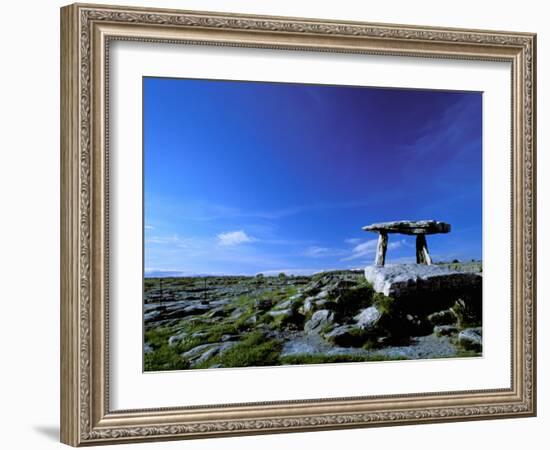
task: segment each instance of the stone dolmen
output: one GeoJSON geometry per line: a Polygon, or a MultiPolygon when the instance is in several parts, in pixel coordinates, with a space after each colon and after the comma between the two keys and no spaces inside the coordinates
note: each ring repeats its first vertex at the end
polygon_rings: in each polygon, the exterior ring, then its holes
{"type": "Polygon", "coordinates": [[[375,266],[384,266],[388,240],[388,234],[397,233],[416,236],[416,260],[417,264],[431,265],[432,261],[427,246],[426,235],[431,234],[446,233],[450,232],[451,228],[450,224],[433,220],[422,220],[420,221],[397,221],[380,223],[376,223],[362,228],[364,230],[379,233],[378,243],[375,261],[375,266]]]}

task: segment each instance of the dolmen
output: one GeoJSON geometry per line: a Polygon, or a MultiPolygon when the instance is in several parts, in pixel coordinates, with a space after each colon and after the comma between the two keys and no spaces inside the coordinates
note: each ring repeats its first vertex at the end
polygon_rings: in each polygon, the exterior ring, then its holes
{"type": "Polygon", "coordinates": [[[451,229],[450,224],[443,222],[432,220],[421,220],[419,221],[397,221],[377,223],[363,227],[363,231],[376,232],[379,234],[377,249],[375,259],[375,266],[384,266],[388,242],[388,234],[392,234],[396,233],[416,236],[416,260],[417,264],[432,265],[432,260],[429,254],[426,238],[426,235],[430,234],[449,233],[451,229]]]}

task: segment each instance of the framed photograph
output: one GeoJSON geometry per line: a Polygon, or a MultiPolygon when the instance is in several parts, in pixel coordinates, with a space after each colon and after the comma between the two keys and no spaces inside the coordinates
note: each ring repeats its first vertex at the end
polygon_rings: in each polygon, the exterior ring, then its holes
{"type": "Polygon", "coordinates": [[[61,441],[69,445],[84,445],[530,416],[536,415],[535,288],[536,267],[535,148],[536,35],[529,33],[459,29],[74,4],[61,9],[61,222],[62,226],[61,271],[61,441]]]}

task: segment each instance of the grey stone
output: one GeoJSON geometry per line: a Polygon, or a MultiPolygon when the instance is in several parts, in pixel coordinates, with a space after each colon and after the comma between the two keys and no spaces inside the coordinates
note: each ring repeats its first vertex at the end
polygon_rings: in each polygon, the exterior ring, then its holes
{"type": "Polygon", "coordinates": [[[277,310],[269,311],[268,313],[269,315],[275,318],[282,316],[291,316],[293,313],[290,307],[286,309],[277,310]]]}
{"type": "Polygon", "coordinates": [[[200,338],[204,337],[208,335],[208,332],[206,331],[198,331],[192,334],[193,339],[194,338],[200,338]]]}
{"type": "Polygon", "coordinates": [[[189,334],[185,332],[181,332],[177,334],[169,337],[168,342],[169,346],[174,346],[178,344],[185,339],[188,335],[189,334]]]}
{"type": "Polygon", "coordinates": [[[437,336],[450,336],[457,333],[458,332],[458,328],[452,325],[436,325],[433,330],[434,334],[437,336]]]}
{"type": "Polygon", "coordinates": [[[329,295],[329,294],[328,290],[322,290],[314,297],[317,299],[324,299],[328,297],[329,295]]]}
{"type": "Polygon", "coordinates": [[[197,366],[211,358],[217,355],[222,354],[237,343],[235,342],[225,342],[209,349],[204,352],[200,357],[193,361],[193,366],[197,366]]]}
{"type": "Polygon", "coordinates": [[[304,330],[307,332],[317,331],[323,328],[328,325],[331,325],[334,321],[334,312],[327,310],[319,310],[313,314],[310,320],[305,323],[304,330]]]}
{"type": "Polygon", "coordinates": [[[258,317],[257,315],[253,315],[249,317],[244,323],[248,325],[253,325],[257,323],[258,321],[258,317]]]}
{"type": "Polygon", "coordinates": [[[315,298],[313,297],[309,297],[305,299],[304,303],[300,309],[299,310],[300,313],[304,315],[308,314],[308,313],[313,311],[315,306],[315,298]]]}
{"type": "Polygon", "coordinates": [[[469,328],[460,332],[458,336],[458,343],[467,350],[481,351],[482,347],[482,328],[469,328]]]}
{"type": "Polygon", "coordinates": [[[366,341],[366,337],[364,333],[361,329],[356,326],[352,325],[342,325],[335,328],[331,331],[323,335],[326,339],[333,344],[342,346],[347,347],[360,346],[366,341]]]}
{"type": "Polygon", "coordinates": [[[180,355],[183,358],[189,361],[192,367],[198,365],[214,356],[221,354],[237,343],[235,342],[226,342],[222,343],[212,343],[200,345],[180,355]]]}
{"type": "Polygon", "coordinates": [[[326,298],[317,299],[316,297],[308,297],[304,302],[304,304],[299,308],[298,312],[303,315],[307,315],[308,313],[312,313],[320,309],[324,309],[328,302],[328,299],[326,298]]]}
{"type": "Polygon", "coordinates": [[[367,266],[364,272],[366,280],[373,285],[374,290],[387,296],[395,297],[426,292],[434,292],[446,289],[460,289],[464,287],[469,289],[477,287],[481,288],[482,280],[481,274],[474,272],[470,272],[460,271],[452,269],[447,266],[412,264],[395,264],[397,265],[375,266],[367,266]]]}
{"type": "Polygon", "coordinates": [[[239,336],[235,335],[222,335],[221,339],[220,339],[222,342],[231,341],[239,340],[239,336]]]}
{"type": "Polygon", "coordinates": [[[195,347],[181,354],[180,356],[190,361],[193,361],[200,357],[204,352],[219,345],[220,344],[214,343],[206,343],[208,344],[203,344],[195,347]]]}
{"type": "Polygon", "coordinates": [[[290,307],[292,303],[292,300],[288,299],[278,303],[275,307],[275,309],[286,309],[290,307]]]}
{"type": "Polygon", "coordinates": [[[446,233],[450,232],[451,228],[450,224],[433,220],[425,220],[415,221],[404,220],[400,221],[396,221],[377,223],[363,227],[363,230],[368,231],[388,233],[396,233],[412,235],[425,234],[431,234],[446,233]]]}
{"type": "Polygon", "coordinates": [[[362,310],[361,312],[354,317],[354,319],[357,323],[358,327],[365,330],[370,330],[374,328],[378,322],[382,315],[382,314],[376,306],[372,306],[362,310]]]}

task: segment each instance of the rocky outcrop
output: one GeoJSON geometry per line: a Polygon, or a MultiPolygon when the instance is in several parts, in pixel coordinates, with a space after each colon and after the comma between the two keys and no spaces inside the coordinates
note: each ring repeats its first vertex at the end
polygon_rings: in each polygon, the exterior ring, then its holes
{"type": "Polygon", "coordinates": [[[367,266],[364,271],[366,280],[372,284],[375,291],[391,297],[416,296],[435,294],[442,296],[447,292],[474,291],[481,291],[482,278],[480,273],[474,272],[457,271],[446,265],[436,265],[398,264],[383,266],[367,266]]]}
{"type": "Polygon", "coordinates": [[[310,320],[306,322],[304,327],[304,331],[308,333],[315,331],[318,332],[329,326],[334,325],[334,312],[327,310],[319,310],[313,314],[310,320]]]}
{"type": "Polygon", "coordinates": [[[190,350],[181,354],[181,357],[189,362],[191,367],[197,366],[211,358],[226,351],[237,343],[235,342],[225,342],[221,343],[210,343],[197,346],[190,350]]]}
{"type": "Polygon", "coordinates": [[[426,266],[406,265],[367,268],[363,271],[338,271],[300,277],[201,277],[163,281],[163,292],[171,301],[158,302],[157,281],[149,281],[153,298],[144,305],[145,333],[144,352],[145,370],[175,370],[210,367],[236,367],[242,365],[287,364],[287,357],[296,363],[324,360],[343,361],[374,357],[395,358],[422,358],[450,356],[468,351],[468,355],[481,352],[481,274],[474,263],[426,266]]]}

